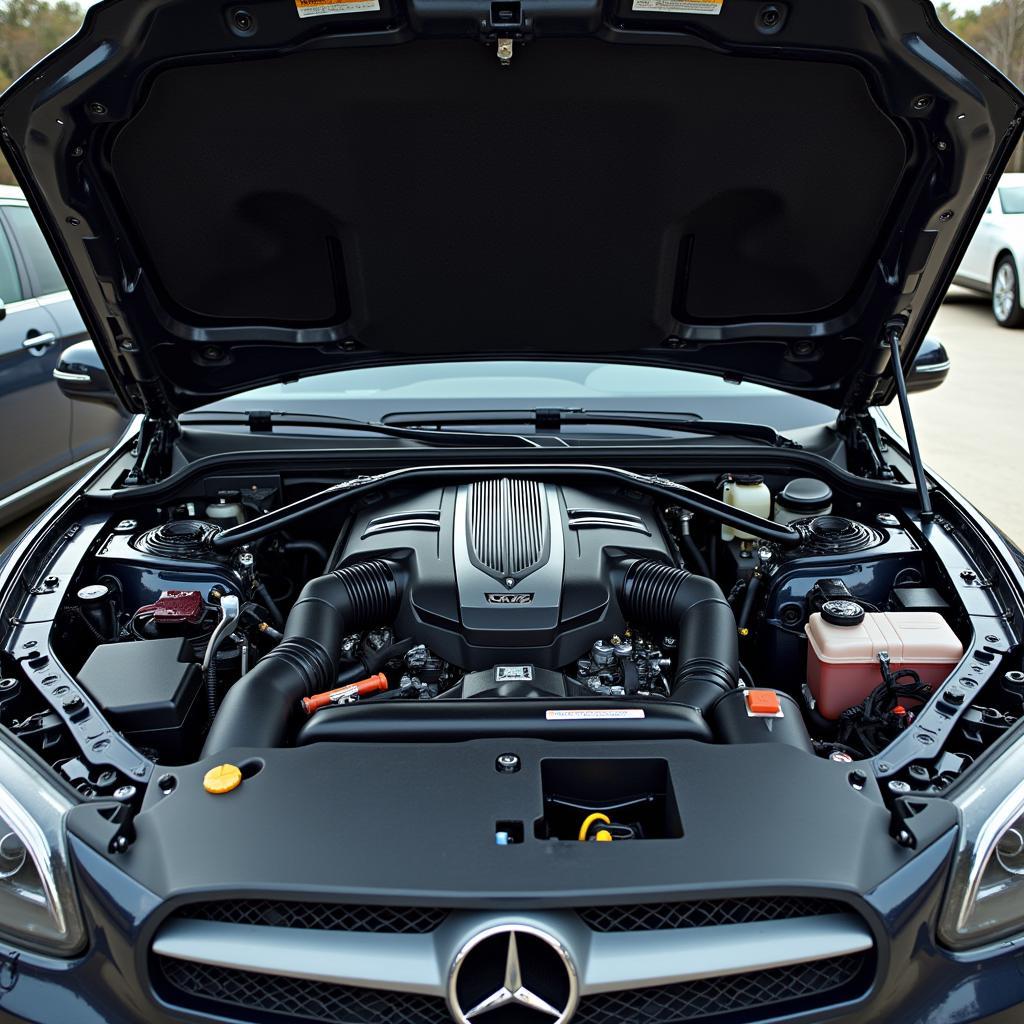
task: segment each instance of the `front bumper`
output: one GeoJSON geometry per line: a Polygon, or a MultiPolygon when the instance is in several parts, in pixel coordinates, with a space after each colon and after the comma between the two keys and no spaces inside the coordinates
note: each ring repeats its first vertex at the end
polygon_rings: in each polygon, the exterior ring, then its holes
{"type": "MultiPolygon", "coordinates": [[[[888,814],[872,790],[850,787],[846,768],[766,743],[724,749],[697,743],[619,742],[615,756],[660,758],[668,764],[683,826],[684,837],[633,843],[587,844],[540,840],[534,833],[544,758],[608,756],[607,744],[517,740],[523,770],[510,776],[495,772],[496,740],[457,744],[325,744],[259,753],[261,768],[225,799],[202,793],[203,764],[172,769],[176,783],[168,797],[151,788],[127,853],[109,854],[112,825],[93,804],[74,809],[68,819],[73,868],[92,940],[85,955],[63,963],[24,953],[0,956],[0,1020],[61,1024],[311,1020],[334,1024],[445,1024],[445,975],[461,938],[494,923],[526,924],[563,938],[577,962],[584,989],[575,1024],[756,1024],[776,1020],[939,1024],[1019,1018],[1024,997],[1024,945],[1004,944],[982,956],[956,956],[938,947],[934,929],[954,850],[955,827],[945,827],[914,852],[900,847],[887,835],[888,814]],[[824,992],[818,967],[790,963],[782,1000],[769,964],[694,981],[699,958],[729,953],[726,935],[769,948],[793,921],[722,922],[685,920],[653,931],[630,911],[629,926],[600,935],[610,908],[760,900],[823,901],[832,940],[855,923],[867,940],[856,975],[824,992]],[[381,934],[366,926],[331,925],[261,920],[238,931],[215,915],[181,925],[196,902],[295,901],[414,909],[417,920],[442,909],[444,922],[430,935],[381,934]],[[525,842],[496,847],[494,825],[515,818],[525,825],[525,842]],[[770,792],[755,785],[757,779],[773,779],[770,792]],[[247,951],[237,937],[259,939],[247,951]]],[[[245,765],[256,753],[239,751],[236,761],[245,765]]]]}

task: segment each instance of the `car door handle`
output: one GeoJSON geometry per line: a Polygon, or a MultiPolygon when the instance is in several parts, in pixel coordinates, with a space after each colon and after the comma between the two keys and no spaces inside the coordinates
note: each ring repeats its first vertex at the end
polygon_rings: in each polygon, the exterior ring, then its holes
{"type": "Polygon", "coordinates": [[[29,350],[39,350],[48,348],[54,345],[57,340],[56,334],[52,332],[45,332],[27,336],[22,344],[23,348],[29,350]]]}

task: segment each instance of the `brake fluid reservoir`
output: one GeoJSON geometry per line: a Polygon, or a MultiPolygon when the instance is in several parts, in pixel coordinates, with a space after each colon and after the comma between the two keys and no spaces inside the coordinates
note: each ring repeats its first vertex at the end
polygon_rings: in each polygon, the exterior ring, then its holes
{"type": "MultiPolygon", "coordinates": [[[[726,504],[769,520],[772,512],[772,494],[761,476],[753,475],[732,475],[727,477],[723,485],[722,499],[726,504]]],[[[722,525],[722,540],[728,542],[734,539],[745,540],[755,540],[754,535],[727,525],[722,525]]]]}

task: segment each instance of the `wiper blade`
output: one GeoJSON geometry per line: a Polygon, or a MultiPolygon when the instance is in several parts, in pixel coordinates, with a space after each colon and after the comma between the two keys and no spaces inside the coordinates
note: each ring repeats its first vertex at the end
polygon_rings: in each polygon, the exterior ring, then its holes
{"type": "Polygon", "coordinates": [[[248,412],[196,410],[182,414],[181,418],[192,425],[212,426],[246,424],[253,433],[272,433],[275,426],[363,432],[409,440],[432,446],[474,446],[507,447],[514,445],[533,448],[539,446],[528,438],[515,434],[499,434],[470,430],[447,430],[409,425],[362,421],[344,417],[325,414],[299,414],[287,412],[257,411],[248,412]]]}
{"type": "Polygon", "coordinates": [[[732,421],[704,420],[693,413],[666,414],[604,412],[579,408],[539,408],[528,410],[464,411],[389,414],[385,418],[387,424],[406,428],[435,429],[464,426],[494,426],[527,425],[540,432],[559,432],[564,426],[581,425],[606,425],[633,426],[712,436],[728,436],[765,443],[778,448],[801,448],[800,444],[780,434],[770,426],[732,421]]]}

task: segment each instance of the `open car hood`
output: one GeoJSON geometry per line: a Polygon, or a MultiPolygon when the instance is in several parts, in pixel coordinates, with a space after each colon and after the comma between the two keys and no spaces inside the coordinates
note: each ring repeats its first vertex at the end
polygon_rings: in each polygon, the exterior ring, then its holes
{"type": "Polygon", "coordinates": [[[347,367],[464,357],[620,360],[689,368],[772,385],[840,408],[892,398],[883,339],[888,323],[901,329],[907,365],[918,347],[1018,136],[1023,96],[984,60],[941,27],[930,4],[916,0],[722,0],[258,0],[233,6],[201,0],[112,0],[90,9],[81,32],[9,90],[0,102],[3,147],[41,221],[122,397],[130,408],[163,418],[256,385],[347,367]]]}

